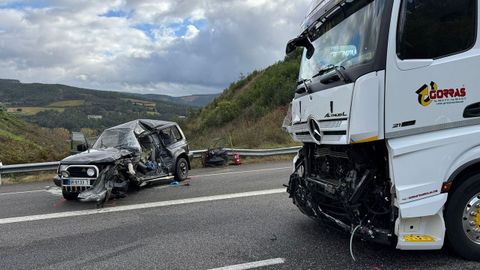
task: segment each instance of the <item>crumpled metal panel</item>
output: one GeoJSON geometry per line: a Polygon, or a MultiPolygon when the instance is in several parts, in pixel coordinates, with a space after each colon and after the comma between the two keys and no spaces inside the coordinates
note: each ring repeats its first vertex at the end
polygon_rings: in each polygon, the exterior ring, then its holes
{"type": "Polygon", "coordinates": [[[91,150],[76,155],[70,156],[62,160],[60,164],[67,165],[81,165],[98,164],[113,163],[117,160],[121,158],[132,154],[132,152],[128,150],[123,149],[121,150],[113,148],[109,148],[107,149],[95,150],[91,150]]]}

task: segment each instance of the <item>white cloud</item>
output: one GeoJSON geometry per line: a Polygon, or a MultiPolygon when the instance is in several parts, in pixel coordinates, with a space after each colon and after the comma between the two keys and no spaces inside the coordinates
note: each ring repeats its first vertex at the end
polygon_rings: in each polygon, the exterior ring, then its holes
{"type": "Polygon", "coordinates": [[[239,74],[266,67],[284,56],[284,47],[287,40],[298,33],[301,22],[310,0],[293,1],[281,0],[274,1],[260,0],[205,0],[201,1],[173,0],[125,0],[103,1],[86,0],[66,1],[57,0],[12,2],[0,0],[0,73],[2,77],[19,79],[28,82],[62,83],[91,88],[179,95],[218,92],[238,78],[239,74]],[[39,2],[46,3],[39,7],[39,2]]]}
{"type": "Polygon", "coordinates": [[[193,25],[188,25],[187,28],[185,35],[183,37],[186,39],[192,39],[196,37],[199,34],[200,30],[196,27],[193,25]]]}

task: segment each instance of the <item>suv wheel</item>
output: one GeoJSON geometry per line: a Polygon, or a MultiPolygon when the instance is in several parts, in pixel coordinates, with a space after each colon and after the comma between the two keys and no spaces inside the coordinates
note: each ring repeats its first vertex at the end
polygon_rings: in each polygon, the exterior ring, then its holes
{"type": "Polygon", "coordinates": [[[463,257],[470,260],[480,260],[480,174],[478,174],[470,177],[457,188],[454,191],[454,192],[449,199],[449,202],[446,208],[445,217],[447,238],[450,244],[457,253],[463,257]]]}
{"type": "Polygon", "coordinates": [[[188,177],[188,163],[186,159],[184,158],[179,158],[176,165],[176,169],[175,174],[176,180],[180,182],[186,180],[188,177]]]}

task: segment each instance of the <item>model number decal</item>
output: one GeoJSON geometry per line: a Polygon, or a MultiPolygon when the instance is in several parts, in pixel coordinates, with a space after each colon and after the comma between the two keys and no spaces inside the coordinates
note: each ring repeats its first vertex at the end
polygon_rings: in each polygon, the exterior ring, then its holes
{"type": "Polygon", "coordinates": [[[400,123],[397,123],[393,125],[394,130],[396,128],[398,128],[412,126],[416,125],[416,120],[411,120],[413,121],[408,121],[400,123]]]}

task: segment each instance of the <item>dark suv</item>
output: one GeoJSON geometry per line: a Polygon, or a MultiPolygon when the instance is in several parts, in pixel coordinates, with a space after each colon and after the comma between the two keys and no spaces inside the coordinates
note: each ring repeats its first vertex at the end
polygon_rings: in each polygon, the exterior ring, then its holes
{"type": "Polygon", "coordinates": [[[112,196],[123,197],[131,186],[140,187],[156,181],[171,180],[183,181],[187,178],[190,167],[190,160],[192,156],[189,152],[188,144],[182,131],[176,123],[156,120],[136,120],[105,130],[101,135],[91,149],[81,145],[79,148],[86,151],[79,154],[67,157],[61,161],[58,171],[58,175],[54,179],[55,184],[61,187],[64,198],[68,200],[75,200],[103,202],[107,200],[112,196]]]}

